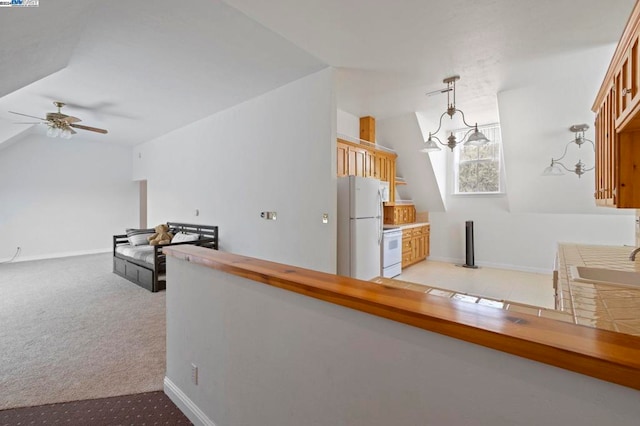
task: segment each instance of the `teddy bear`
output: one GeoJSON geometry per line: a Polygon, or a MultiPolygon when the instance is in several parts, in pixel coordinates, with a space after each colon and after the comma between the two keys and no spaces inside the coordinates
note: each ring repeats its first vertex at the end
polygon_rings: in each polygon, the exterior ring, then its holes
{"type": "Polygon", "coordinates": [[[169,232],[169,227],[165,224],[162,224],[154,227],[155,233],[147,238],[150,245],[156,245],[169,244],[174,235],[169,232]]]}

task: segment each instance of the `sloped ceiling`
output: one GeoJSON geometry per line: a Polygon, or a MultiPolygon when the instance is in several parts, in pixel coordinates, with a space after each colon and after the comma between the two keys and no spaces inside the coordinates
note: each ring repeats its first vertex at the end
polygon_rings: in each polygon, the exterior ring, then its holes
{"type": "Polygon", "coordinates": [[[59,0],[54,3],[44,1],[40,8],[3,8],[0,14],[0,59],[0,76],[0,98],[9,94],[65,67],[70,59],[78,40],[78,35],[82,33],[91,12],[99,2],[95,0],[77,1],[59,0]]]}
{"type": "Polygon", "coordinates": [[[388,0],[242,0],[179,2],[164,0],[135,2],[83,0],[42,1],[39,8],[3,8],[0,18],[0,71],[0,143],[5,126],[15,126],[16,117],[7,113],[8,109],[41,117],[53,109],[52,100],[68,102],[67,113],[83,118],[83,123],[109,129],[108,137],[84,132],[76,137],[125,144],[142,143],[330,65],[338,68],[337,106],[355,115],[372,115],[379,119],[445,107],[442,97],[425,97],[425,92],[443,87],[442,78],[460,73],[457,102],[479,122],[497,121],[496,93],[513,88],[531,76],[521,72],[523,63],[544,56],[617,41],[635,0],[616,0],[615,5],[599,0],[544,0],[515,2],[511,0],[410,0],[396,3],[388,0]]]}
{"type": "MultiPolygon", "coordinates": [[[[593,181],[590,176],[577,182],[569,176],[561,181],[542,181],[540,175],[552,155],[560,155],[562,147],[554,145],[567,140],[567,128],[572,124],[594,122],[590,108],[609,61],[606,56],[621,35],[636,0],[605,2],[598,0],[549,0],[527,1],[499,0],[411,0],[396,2],[385,0],[274,0],[267,2],[256,0],[226,0],[227,2],[327,63],[338,68],[337,104],[340,109],[355,116],[373,115],[378,121],[378,142],[392,146],[404,159],[398,161],[399,171],[408,179],[411,196],[418,207],[433,211],[466,207],[463,202],[448,203],[445,180],[451,176],[445,172],[451,160],[444,154],[417,154],[426,136],[417,134],[415,115],[423,117],[421,125],[427,131],[438,127],[438,118],[446,108],[446,95],[427,97],[424,93],[445,87],[443,78],[458,74],[456,103],[471,123],[503,122],[507,186],[507,196],[496,201],[502,210],[514,207],[516,211],[570,213],[593,212],[596,207],[582,208],[593,204],[593,181]],[[513,106],[513,111],[498,110],[499,93],[511,93],[503,98],[501,107],[513,106]],[[543,198],[550,188],[555,196],[543,198]],[[527,96],[541,92],[545,96],[527,96]]],[[[453,120],[444,119],[443,131],[463,128],[458,113],[453,120]]]]}
{"type": "Polygon", "coordinates": [[[0,102],[0,128],[18,126],[15,121],[29,121],[6,112],[12,110],[40,117],[55,109],[51,101],[58,100],[68,104],[63,112],[80,117],[84,124],[109,129],[107,136],[82,131],[74,137],[124,144],[142,143],[323,68],[326,64],[221,1],[193,2],[187,3],[161,0],[152,2],[89,1],[75,2],[68,1],[42,2],[39,8],[3,9],[0,18],[3,41],[0,49],[3,71],[0,102]]]}
{"type": "Polygon", "coordinates": [[[225,0],[230,4],[332,66],[340,68],[338,83],[338,104],[341,109],[357,116],[372,115],[379,119],[436,108],[444,110],[445,102],[441,97],[427,98],[424,93],[443,87],[442,79],[459,73],[458,104],[481,122],[497,122],[496,93],[509,89],[534,76],[516,73],[515,66],[548,55],[555,55],[574,50],[618,41],[635,0],[618,0],[612,3],[599,0],[547,0],[525,1],[501,0],[409,0],[405,1],[373,0],[271,0],[225,0]]]}

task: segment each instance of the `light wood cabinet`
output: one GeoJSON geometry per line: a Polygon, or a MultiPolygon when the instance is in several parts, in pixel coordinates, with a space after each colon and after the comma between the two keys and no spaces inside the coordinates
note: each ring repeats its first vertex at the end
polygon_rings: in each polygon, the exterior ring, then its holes
{"type": "Polygon", "coordinates": [[[366,150],[361,148],[353,147],[348,147],[348,175],[353,175],[357,176],[366,177],[365,170],[365,164],[366,150]]]}
{"type": "Polygon", "coordinates": [[[337,145],[337,176],[339,177],[352,175],[364,177],[371,177],[389,182],[389,202],[385,203],[385,207],[394,205],[395,197],[395,163],[397,156],[396,154],[371,147],[347,141],[338,138],[337,145]]]}
{"type": "Polygon", "coordinates": [[[636,246],[640,247],[640,209],[637,209],[636,212],[635,224],[636,236],[636,246]]]}
{"type": "Polygon", "coordinates": [[[364,177],[373,177],[377,178],[377,175],[375,167],[376,155],[375,151],[369,150],[365,150],[364,169],[364,177]]]}
{"type": "Polygon", "coordinates": [[[640,208],[640,71],[639,67],[640,61],[640,1],[635,7],[624,31],[592,109],[596,114],[596,138],[595,197],[597,205],[621,208],[640,208]]]}
{"type": "Polygon", "coordinates": [[[376,156],[376,162],[377,178],[383,181],[389,182],[389,202],[385,203],[385,206],[391,206],[395,205],[395,185],[396,163],[396,154],[386,153],[388,152],[379,151],[376,156]]]}
{"type": "Polygon", "coordinates": [[[430,225],[424,225],[404,229],[403,228],[402,249],[402,269],[425,259],[429,254],[430,225]]]}
{"type": "Polygon", "coordinates": [[[404,204],[402,205],[384,206],[384,224],[397,225],[412,223],[416,221],[416,212],[414,204],[404,204]]]}
{"type": "Polygon", "coordinates": [[[338,143],[337,148],[337,177],[349,176],[348,167],[349,163],[348,150],[349,147],[346,145],[338,143]]]}
{"type": "Polygon", "coordinates": [[[617,191],[617,179],[614,161],[617,142],[617,133],[615,130],[615,91],[611,90],[606,98],[597,114],[595,126],[596,137],[595,194],[596,204],[602,206],[615,206],[617,191]]]}
{"type": "Polygon", "coordinates": [[[614,82],[616,127],[621,127],[625,121],[631,114],[637,105],[638,99],[638,80],[640,76],[638,74],[638,35],[634,34],[632,45],[626,48],[625,55],[621,58],[620,63],[616,69],[613,82],[614,82]]]}
{"type": "Polygon", "coordinates": [[[626,130],[618,131],[615,125],[616,109],[620,100],[616,100],[616,90],[611,90],[604,100],[596,115],[596,153],[595,176],[595,194],[596,204],[600,206],[623,208],[640,208],[640,130],[626,130]]]}
{"type": "Polygon", "coordinates": [[[370,116],[360,117],[360,139],[374,143],[376,142],[376,127],[375,118],[370,116]]]}
{"type": "Polygon", "coordinates": [[[614,157],[615,173],[617,177],[617,184],[615,188],[616,194],[614,197],[614,203],[617,208],[636,208],[640,207],[640,130],[632,132],[622,132],[617,135],[617,149],[614,151],[616,156],[614,157]]]}

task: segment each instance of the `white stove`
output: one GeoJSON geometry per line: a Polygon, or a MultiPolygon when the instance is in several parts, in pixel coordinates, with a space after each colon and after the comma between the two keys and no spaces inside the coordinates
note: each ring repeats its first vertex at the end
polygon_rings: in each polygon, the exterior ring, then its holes
{"type": "Polygon", "coordinates": [[[400,227],[388,227],[383,230],[382,249],[381,255],[382,259],[382,276],[388,278],[392,278],[401,274],[402,250],[402,231],[400,227]]]}

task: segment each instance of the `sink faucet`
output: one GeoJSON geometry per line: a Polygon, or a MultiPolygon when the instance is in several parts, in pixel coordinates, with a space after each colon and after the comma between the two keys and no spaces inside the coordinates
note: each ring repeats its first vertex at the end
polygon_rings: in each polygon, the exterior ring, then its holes
{"type": "Polygon", "coordinates": [[[636,255],[636,254],[640,252],[640,247],[637,247],[630,253],[629,260],[634,261],[635,261],[636,255]]]}

